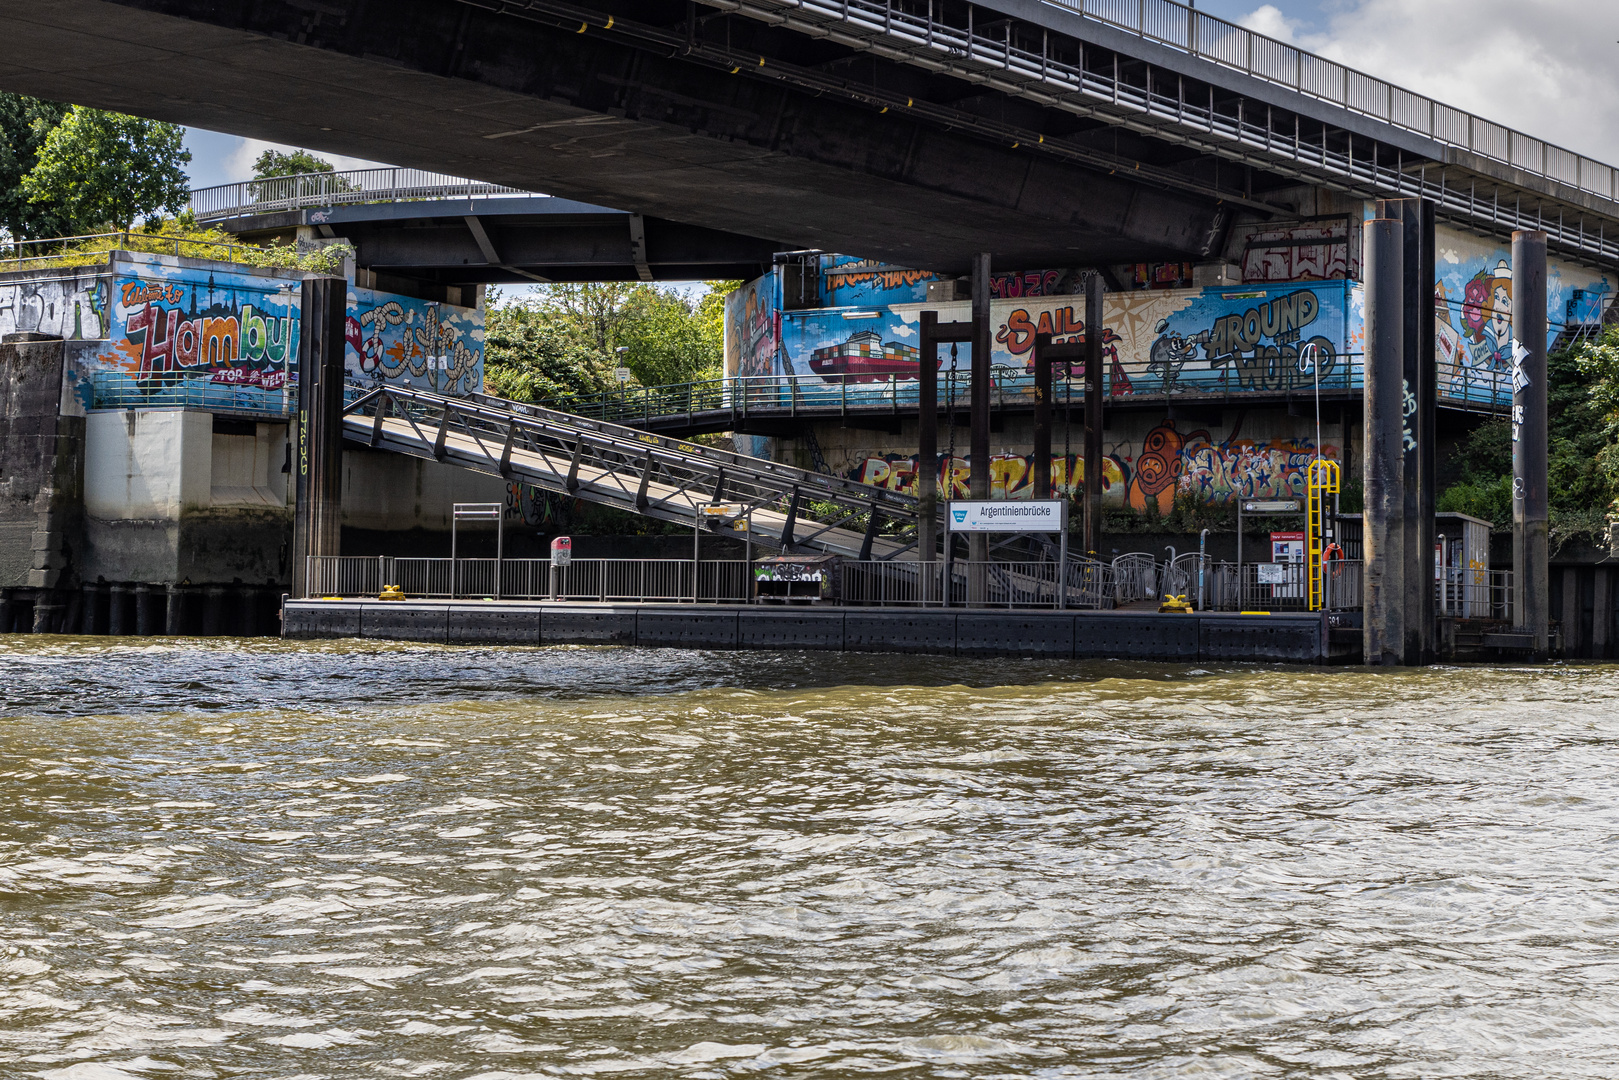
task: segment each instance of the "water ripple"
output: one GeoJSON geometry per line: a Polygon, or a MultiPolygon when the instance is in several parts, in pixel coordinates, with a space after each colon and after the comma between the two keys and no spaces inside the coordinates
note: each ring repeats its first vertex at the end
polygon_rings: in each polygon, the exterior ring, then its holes
{"type": "Polygon", "coordinates": [[[193,1076],[529,1078],[579,1075],[839,1077],[896,1070],[927,1077],[1607,1077],[1619,1072],[1619,892],[1618,670],[1600,667],[1383,673],[823,655],[177,642],[138,647],[66,639],[0,638],[0,806],[0,1060],[4,1074],[82,1080],[193,1076]]]}

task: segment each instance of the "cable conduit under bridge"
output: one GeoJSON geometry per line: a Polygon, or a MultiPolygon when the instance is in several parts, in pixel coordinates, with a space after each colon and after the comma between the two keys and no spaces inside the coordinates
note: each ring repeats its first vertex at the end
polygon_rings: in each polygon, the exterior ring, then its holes
{"type": "Polygon", "coordinates": [[[680,525],[705,523],[704,507],[722,503],[740,508],[735,520],[746,528],[725,528],[725,533],[769,548],[818,551],[864,560],[889,561],[915,549],[919,500],[853,481],[482,394],[462,399],[409,388],[386,387],[370,390],[345,405],[343,428],[346,440],[381,450],[445,463],[680,525]],[[883,525],[899,526],[899,535],[877,535],[883,525]]]}

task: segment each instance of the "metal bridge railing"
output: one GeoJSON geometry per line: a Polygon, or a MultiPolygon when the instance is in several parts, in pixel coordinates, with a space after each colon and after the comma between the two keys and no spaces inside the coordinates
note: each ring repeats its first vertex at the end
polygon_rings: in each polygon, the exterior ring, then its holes
{"type": "Polygon", "coordinates": [[[190,191],[189,205],[197,220],[208,220],[336,205],[430,200],[483,199],[494,197],[549,197],[521,189],[411,168],[384,167],[380,168],[302,174],[200,188],[190,191]]]}
{"type": "MultiPolygon", "coordinates": [[[[626,386],[596,394],[549,399],[545,406],[594,419],[634,426],[685,422],[695,426],[717,417],[740,420],[750,416],[831,416],[888,411],[897,415],[915,410],[920,398],[916,378],[888,378],[868,381],[802,374],[798,375],[741,376],[644,387],[626,386]]],[[[1289,360],[1259,372],[1227,366],[1215,379],[1169,378],[1148,369],[1149,361],[1110,364],[1104,376],[1104,391],[1109,401],[1166,399],[1226,402],[1262,394],[1282,394],[1312,389],[1315,384],[1289,360]]],[[[1440,378],[1439,399],[1450,406],[1486,411],[1501,410],[1511,403],[1510,375],[1501,372],[1466,370],[1440,378]]],[[[997,365],[991,372],[991,407],[1033,403],[1032,373],[1017,366],[997,365]]],[[[942,408],[966,409],[970,396],[970,373],[951,368],[939,371],[935,401],[942,408]]],[[[1363,388],[1361,355],[1340,357],[1320,383],[1323,392],[1352,393],[1363,388]]],[[[1054,370],[1053,403],[1078,407],[1084,400],[1083,372],[1077,365],[1070,376],[1054,370]]]]}
{"type": "MultiPolygon", "coordinates": [[[[1582,213],[1546,215],[1536,199],[1533,208],[1497,196],[1496,181],[1475,172],[1457,179],[1441,159],[1428,171],[1422,159],[1387,161],[1374,137],[1314,138],[1288,120],[1273,125],[1269,108],[1237,108],[1213,95],[1189,94],[1182,78],[1142,79],[1139,66],[1089,61],[1085,44],[1051,47],[1060,39],[999,16],[974,22],[969,8],[965,27],[939,5],[916,6],[899,0],[735,0],[738,11],[763,21],[870,40],[923,66],[1047,104],[1073,96],[1075,112],[1100,109],[1197,146],[1235,152],[1257,162],[1282,159],[1315,173],[1385,193],[1434,199],[1441,211],[1502,227],[1543,229],[1554,246],[1601,257],[1619,256],[1619,237],[1607,237],[1601,224],[1589,228],[1582,213]]],[[[1136,37],[1413,132],[1445,147],[1461,149],[1609,200],[1619,200],[1619,174],[1613,167],[1476,116],[1170,0],[1052,0],[1057,5],[1136,37]]],[[[1029,133],[1008,127],[997,133],[1013,140],[1029,133]]]]}
{"type": "Polygon", "coordinates": [[[1339,63],[1202,12],[1175,0],[1054,0],[1088,17],[1219,65],[1420,134],[1437,142],[1496,160],[1608,199],[1619,198],[1613,167],[1402,88],[1339,63]]]}

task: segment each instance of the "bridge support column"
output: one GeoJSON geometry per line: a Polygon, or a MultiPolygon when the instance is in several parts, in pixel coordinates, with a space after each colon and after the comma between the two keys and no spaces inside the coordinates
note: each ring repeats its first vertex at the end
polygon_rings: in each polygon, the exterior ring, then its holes
{"type": "Polygon", "coordinates": [[[1364,396],[1365,421],[1364,660],[1369,665],[1400,665],[1405,659],[1405,584],[1403,398],[1404,366],[1404,263],[1403,224],[1398,220],[1379,218],[1366,222],[1364,235],[1365,323],[1364,396]]]}
{"type": "Polygon", "coordinates": [[[1534,656],[1543,658],[1549,651],[1548,438],[1547,397],[1547,236],[1543,231],[1514,231],[1512,244],[1514,353],[1512,429],[1513,447],[1513,587],[1514,623],[1532,635],[1534,656]]]}
{"type": "Polygon", "coordinates": [[[1087,556],[1099,557],[1101,528],[1103,473],[1103,412],[1104,390],[1103,361],[1103,283],[1099,272],[1091,272],[1086,281],[1085,395],[1084,492],[1084,545],[1087,556]]]}
{"type": "Polygon", "coordinates": [[[1032,357],[1034,365],[1034,388],[1031,486],[1034,500],[1045,500],[1051,498],[1051,346],[1049,337],[1036,334],[1032,357]]]}
{"type": "MultiPolygon", "coordinates": [[[[937,429],[938,421],[937,398],[938,342],[936,337],[937,311],[922,311],[920,315],[920,349],[918,383],[918,453],[916,471],[919,508],[917,557],[919,561],[932,562],[936,560],[938,471],[937,448],[937,429]]],[[[924,594],[921,599],[924,603],[931,598],[924,594]]]]}
{"type": "MultiPolygon", "coordinates": [[[[973,500],[988,500],[991,495],[990,458],[990,408],[992,341],[990,310],[990,284],[991,258],[987,252],[974,256],[971,281],[973,334],[971,363],[970,418],[971,437],[970,490],[973,500]]],[[[989,538],[986,533],[969,533],[969,554],[968,601],[970,605],[982,605],[987,599],[987,563],[989,556],[989,538]]]]}
{"type": "Polygon", "coordinates": [[[1434,555],[1437,539],[1435,517],[1437,390],[1434,331],[1435,321],[1434,203],[1421,199],[1380,200],[1378,217],[1399,220],[1402,233],[1404,287],[1402,412],[1404,547],[1404,663],[1416,666],[1433,662],[1437,652],[1434,555]]]}
{"type": "Polygon", "coordinates": [[[345,279],[323,276],[302,282],[297,433],[297,458],[293,572],[294,596],[308,596],[307,557],[340,553],[342,425],[347,287],[345,279]]]}

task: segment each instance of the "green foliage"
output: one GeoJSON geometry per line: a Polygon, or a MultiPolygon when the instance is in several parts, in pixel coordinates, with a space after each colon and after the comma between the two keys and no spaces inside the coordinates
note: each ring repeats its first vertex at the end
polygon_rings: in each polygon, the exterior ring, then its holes
{"type": "Polygon", "coordinates": [[[0,225],[14,241],[61,235],[68,231],[56,210],[50,206],[32,203],[22,186],[23,179],[35,166],[46,136],[68,112],[70,106],[10,93],[0,93],[0,225]]]}
{"type": "Polygon", "coordinates": [[[11,265],[13,269],[34,269],[46,267],[79,265],[96,260],[115,249],[232,262],[253,267],[292,269],[316,273],[333,273],[342,270],[343,260],[354,252],[347,243],[331,244],[311,252],[301,252],[292,245],[256,246],[242,243],[235,237],[216,228],[199,229],[188,212],[178,217],[150,223],[141,228],[58,246],[48,254],[11,265]]]}
{"type": "Polygon", "coordinates": [[[504,303],[498,291],[492,291],[487,304],[485,379],[488,393],[529,401],[551,401],[565,406],[569,400],[616,389],[615,367],[626,367],[641,386],[665,385],[719,377],[723,363],[723,296],[735,283],[711,283],[707,293],[693,301],[674,290],[642,283],[609,282],[549,286],[528,301],[504,303]]]}
{"type": "Polygon", "coordinates": [[[296,150],[290,154],[270,149],[263,152],[254,164],[254,179],[262,182],[248,185],[255,202],[326,195],[357,190],[356,186],[343,177],[334,175],[335,169],[331,163],[305,150],[296,150]]]}
{"type": "Polygon", "coordinates": [[[1436,510],[1443,512],[1458,512],[1489,521],[1495,530],[1506,530],[1512,527],[1512,486],[1510,473],[1493,478],[1473,478],[1457,482],[1441,492],[1436,501],[1436,510]]]}
{"type": "Polygon", "coordinates": [[[330,173],[336,170],[331,163],[303,149],[298,149],[289,154],[273,149],[266,149],[254,162],[254,180],[313,173],[330,173]]]}
{"type": "Polygon", "coordinates": [[[549,401],[563,403],[569,398],[604,391],[611,383],[611,372],[601,352],[582,343],[572,326],[556,310],[531,302],[503,303],[499,290],[491,290],[486,301],[485,389],[489,394],[521,401],[549,401]]]}
{"type": "MultiPolygon", "coordinates": [[[[184,129],[176,125],[74,106],[43,138],[33,168],[22,178],[22,187],[30,202],[60,216],[63,228],[81,234],[112,229],[127,229],[138,217],[154,218],[161,210],[177,214],[186,203],[189,183],[183,168],[192,158],[182,145],[184,129]]],[[[35,122],[35,131],[43,130],[44,116],[35,122]]]]}
{"type": "MultiPolygon", "coordinates": [[[[1606,517],[1613,512],[1619,491],[1619,333],[1610,328],[1599,340],[1572,351],[1555,352],[1548,357],[1548,493],[1551,542],[1554,552],[1571,541],[1606,545],[1606,517]]],[[[1501,417],[1479,425],[1458,446],[1442,471],[1454,480],[1437,499],[1437,509],[1465,513],[1490,521],[1497,531],[1512,528],[1512,449],[1510,421],[1501,417]]]]}

